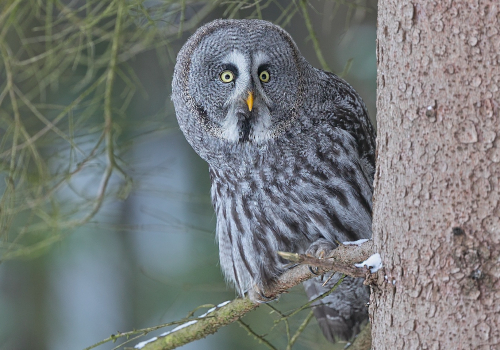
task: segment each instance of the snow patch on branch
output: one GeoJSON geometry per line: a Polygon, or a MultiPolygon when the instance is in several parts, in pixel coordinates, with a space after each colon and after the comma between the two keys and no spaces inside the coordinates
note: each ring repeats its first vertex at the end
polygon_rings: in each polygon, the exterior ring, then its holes
{"type": "MultiPolygon", "coordinates": [[[[197,322],[199,321],[195,320],[192,320],[180,325],[173,329],[169,331],[163,333],[158,336],[160,337],[164,337],[165,336],[172,333],[196,323],[197,322]]],[[[156,341],[158,338],[158,337],[154,337],[150,339],[139,343],[136,345],[135,346],[136,349],[140,349],[144,347],[148,343],[156,341]]]]}
{"type": "Polygon", "coordinates": [[[357,264],[355,264],[355,267],[360,268],[364,268],[362,267],[366,266],[369,268],[371,273],[375,273],[376,272],[381,268],[383,267],[380,254],[376,253],[369,257],[368,259],[361,263],[357,264]]]}
{"type": "Polygon", "coordinates": [[[232,301],[230,300],[223,302],[217,305],[217,306],[215,307],[220,308],[230,303],[232,301]]]}
{"type": "Polygon", "coordinates": [[[136,345],[135,346],[136,349],[140,349],[144,347],[147,344],[151,342],[153,342],[157,340],[158,338],[156,337],[154,337],[148,340],[144,341],[143,341],[139,343],[136,345]]]}
{"type": "Polygon", "coordinates": [[[344,245],[354,245],[359,246],[364,243],[368,241],[370,239],[362,239],[355,241],[349,241],[341,243],[344,245]]]}
{"type": "MultiPolygon", "coordinates": [[[[181,329],[189,326],[194,324],[199,321],[197,320],[192,320],[182,324],[171,330],[163,333],[161,334],[157,337],[154,337],[148,340],[139,343],[133,347],[137,349],[141,349],[148,343],[156,341],[159,337],[164,337],[181,329]]],[[[232,301],[226,301],[224,302],[217,305],[217,306],[210,309],[206,312],[198,317],[198,319],[202,319],[210,313],[226,305],[232,301]]]]}
{"type": "Polygon", "coordinates": [[[200,319],[206,316],[210,313],[226,305],[231,302],[230,300],[221,303],[214,307],[209,309],[208,311],[198,317],[200,319]]]}

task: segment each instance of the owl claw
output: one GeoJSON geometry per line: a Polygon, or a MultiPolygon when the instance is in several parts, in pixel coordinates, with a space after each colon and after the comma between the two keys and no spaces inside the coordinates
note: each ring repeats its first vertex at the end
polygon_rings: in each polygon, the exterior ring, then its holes
{"type": "MultiPolygon", "coordinates": [[[[323,238],[312,243],[307,250],[305,254],[321,259],[323,259],[329,256],[330,252],[337,247],[335,243],[333,243],[323,238]]],[[[319,267],[309,266],[309,271],[315,275],[319,275],[319,267]]]]}
{"type": "Polygon", "coordinates": [[[275,299],[271,297],[264,294],[263,292],[259,292],[260,297],[262,298],[263,302],[268,302],[273,300],[275,299]]]}
{"type": "Polygon", "coordinates": [[[321,259],[323,259],[329,256],[330,252],[337,247],[337,245],[323,238],[319,239],[312,243],[306,251],[306,254],[321,259]]]}
{"type": "Polygon", "coordinates": [[[315,266],[308,266],[309,269],[311,273],[315,275],[319,275],[318,270],[319,272],[319,268],[315,266]]]}
{"type": "Polygon", "coordinates": [[[253,289],[249,290],[248,295],[249,299],[257,303],[265,303],[270,302],[276,299],[276,297],[267,296],[264,292],[263,290],[256,286],[255,285],[253,289]]]}

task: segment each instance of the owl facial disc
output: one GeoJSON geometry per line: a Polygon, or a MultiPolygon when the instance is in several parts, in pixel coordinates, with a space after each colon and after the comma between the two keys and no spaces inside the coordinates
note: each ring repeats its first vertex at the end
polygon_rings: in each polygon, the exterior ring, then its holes
{"type": "Polygon", "coordinates": [[[221,74],[221,81],[227,85],[231,85],[232,91],[224,106],[227,112],[221,127],[221,137],[231,142],[260,142],[270,137],[271,123],[270,111],[272,104],[261,85],[264,84],[259,77],[266,57],[266,55],[259,53],[252,55],[246,55],[238,51],[233,51],[223,59],[223,66],[225,70],[221,74]],[[234,79],[227,79],[224,75],[227,70],[234,75],[234,79]]]}
{"type": "MultiPolygon", "coordinates": [[[[190,111],[180,116],[180,125],[190,143],[195,144],[198,137],[203,134],[203,141],[213,138],[219,142],[220,148],[214,143],[214,150],[235,145],[256,146],[260,149],[263,144],[273,141],[289,130],[294,124],[303,101],[303,71],[307,65],[290,36],[280,28],[263,21],[251,22],[260,24],[249,28],[245,21],[222,21],[220,26],[209,25],[190,38],[179,54],[186,59],[178,61],[173,84],[178,89],[173,92],[182,99],[183,106],[190,111]],[[196,125],[195,129],[187,133],[188,125],[196,125]]],[[[176,108],[181,106],[179,99],[176,108]]]]}

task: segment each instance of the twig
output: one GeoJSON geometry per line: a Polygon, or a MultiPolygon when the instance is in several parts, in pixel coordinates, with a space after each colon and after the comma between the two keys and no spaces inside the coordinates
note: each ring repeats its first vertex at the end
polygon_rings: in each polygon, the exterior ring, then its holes
{"type": "Polygon", "coordinates": [[[273,327],[283,320],[285,323],[286,332],[287,336],[287,339],[290,340],[290,328],[288,320],[284,314],[279,310],[273,306],[269,303],[266,303],[265,305],[270,308],[280,316],[280,319],[276,320],[275,319],[275,324],[273,327]]]}
{"type": "MultiPolygon", "coordinates": [[[[95,82],[66,107],[51,121],[52,125],[56,125],[74,108],[86,97],[93,91],[105,80],[106,76],[104,74],[95,82]]],[[[52,129],[50,125],[49,125],[43,128],[24,142],[17,145],[13,146],[16,150],[20,150],[26,147],[29,147],[42,136],[52,129]]],[[[0,158],[6,157],[12,152],[12,148],[0,154],[0,158]]]]}
{"type": "Polygon", "coordinates": [[[309,323],[312,318],[314,314],[315,313],[311,310],[297,330],[291,339],[288,343],[286,350],[291,350],[292,347],[300,335],[305,329],[309,323]]]}
{"type": "Polygon", "coordinates": [[[326,61],[323,56],[320,45],[315,33],[307,8],[307,0],[300,0],[300,7],[301,7],[305,22],[307,28],[311,39],[313,43],[314,49],[317,57],[321,65],[323,70],[327,71],[331,71],[326,61]]]}
{"type": "Polygon", "coordinates": [[[273,350],[277,350],[273,345],[262,336],[261,336],[253,331],[248,325],[239,319],[238,322],[240,326],[241,326],[248,332],[253,336],[260,342],[261,342],[269,348],[273,350]]]}
{"type": "Polygon", "coordinates": [[[121,33],[122,17],[124,14],[124,4],[122,0],[119,0],[113,37],[111,49],[111,57],[107,73],[104,97],[104,117],[105,123],[103,132],[105,136],[105,145],[107,157],[107,165],[102,177],[100,187],[97,194],[96,201],[93,208],[79,223],[84,224],[91,220],[99,210],[104,201],[107,187],[112,174],[115,169],[117,170],[128,180],[126,173],[119,167],[115,160],[112,127],[113,129],[112,108],[111,104],[112,98],[113,84],[115,79],[119,44],[120,35],[121,33]]]}
{"type": "Polygon", "coordinates": [[[143,329],[130,331],[126,332],[118,332],[105,339],[86,348],[83,350],[90,350],[109,342],[114,342],[121,338],[127,338],[138,335],[142,336],[148,334],[148,333],[168,326],[177,325],[182,322],[171,322],[147,328],[143,329]]]}
{"type": "Polygon", "coordinates": [[[310,300],[306,303],[292,312],[285,316],[288,317],[286,318],[293,316],[303,310],[309,307],[315,302],[324,298],[331,294],[343,281],[345,277],[345,275],[343,275],[330,290],[320,295],[315,298],[310,300]]]}

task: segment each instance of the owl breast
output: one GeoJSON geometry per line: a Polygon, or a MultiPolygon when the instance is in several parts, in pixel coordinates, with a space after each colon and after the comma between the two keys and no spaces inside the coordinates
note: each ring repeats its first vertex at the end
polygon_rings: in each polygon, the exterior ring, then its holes
{"type": "Polygon", "coordinates": [[[372,185],[362,165],[356,159],[348,156],[356,152],[356,145],[350,134],[340,129],[324,126],[316,133],[309,135],[294,134],[286,135],[262,148],[251,148],[244,144],[235,144],[241,157],[232,161],[228,166],[210,166],[212,185],[211,195],[217,218],[216,232],[219,244],[221,265],[227,279],[233,283],[241,295],[251,288],[265,290],[286,268],[287,263],[277,255],[277,251],[304,253],[311,243],[323,238],[331,242],[353,240],[371,237],[371,201],[372,185]]]}

